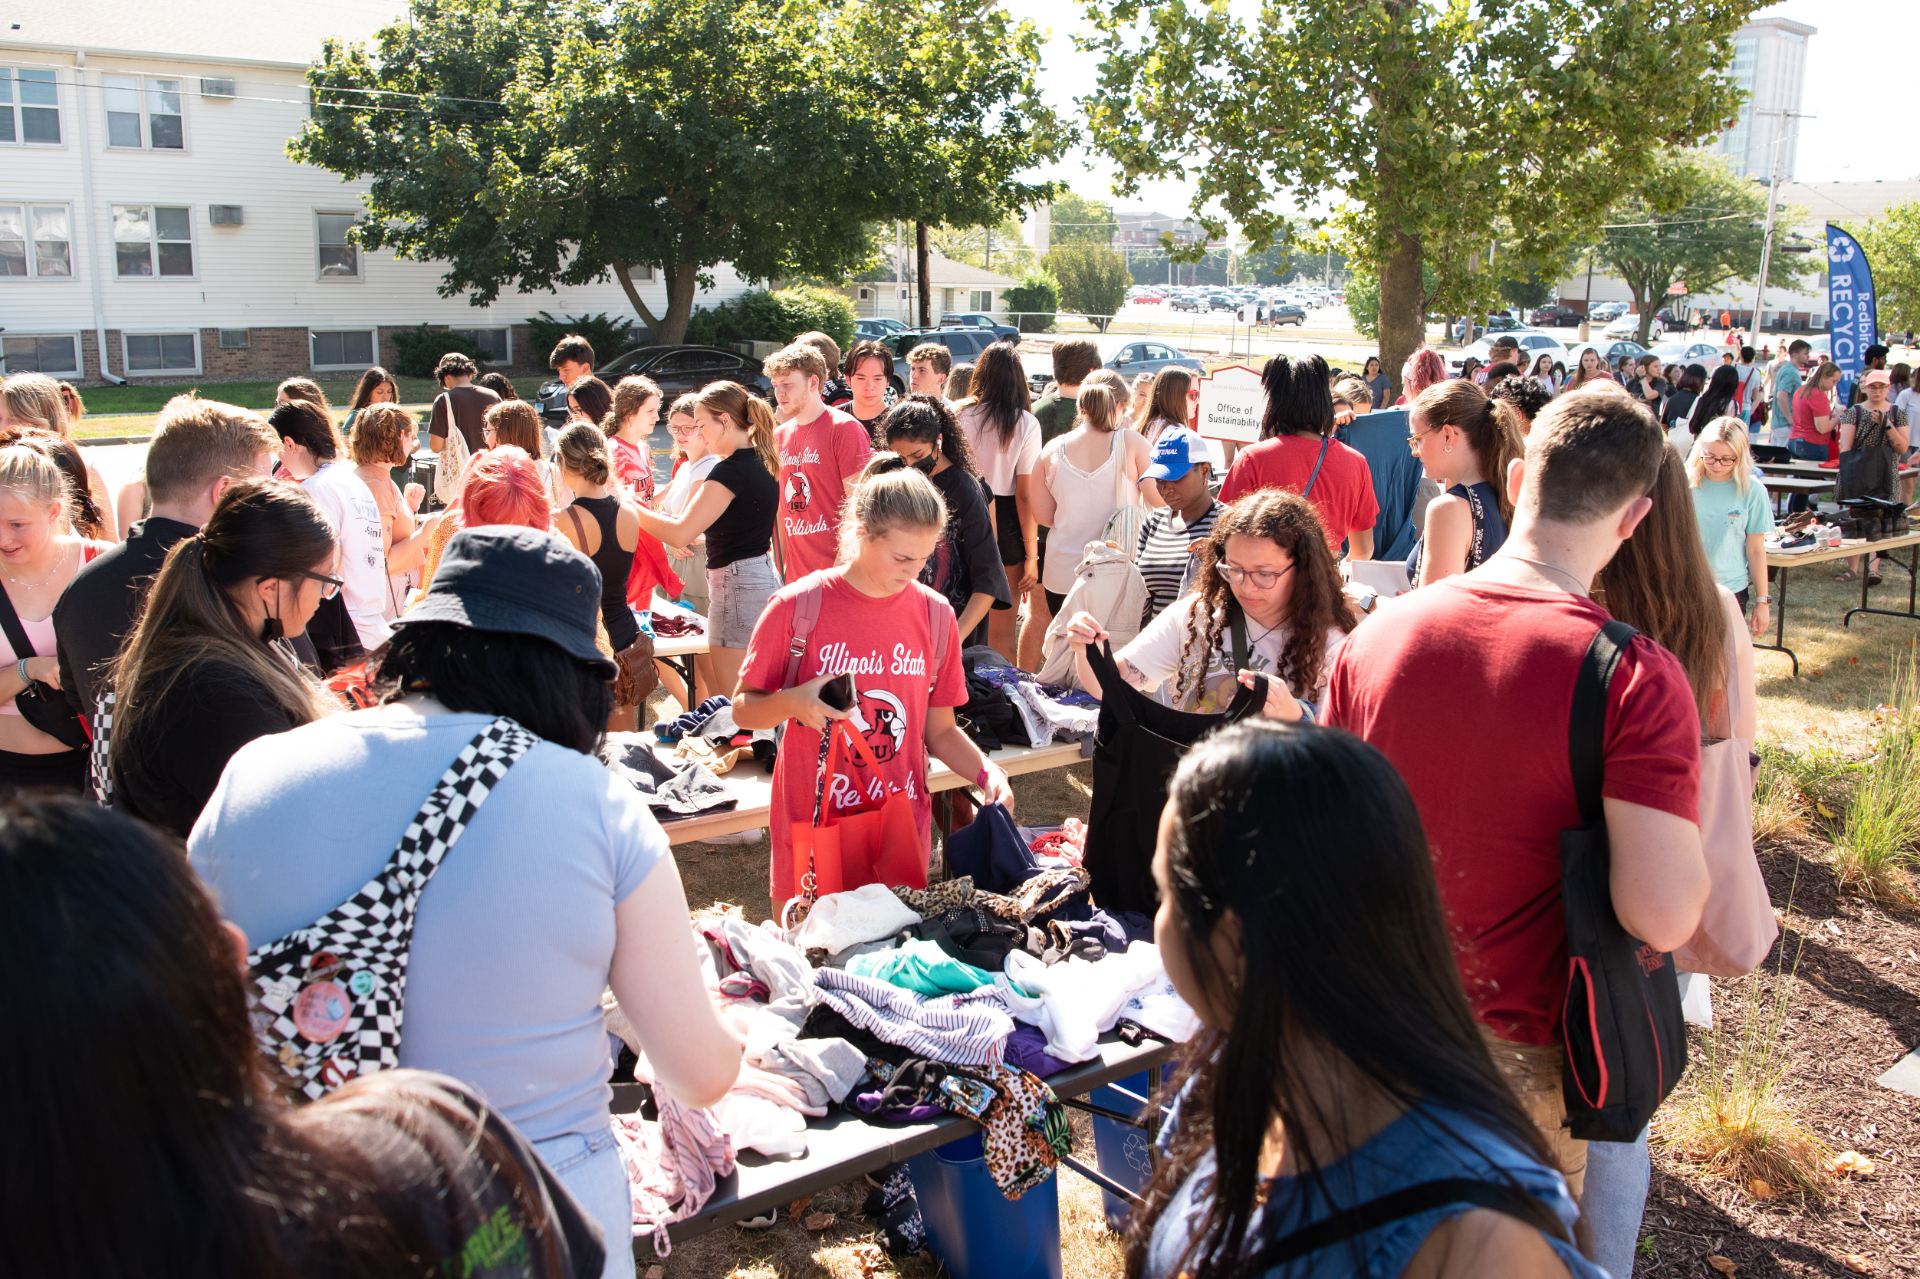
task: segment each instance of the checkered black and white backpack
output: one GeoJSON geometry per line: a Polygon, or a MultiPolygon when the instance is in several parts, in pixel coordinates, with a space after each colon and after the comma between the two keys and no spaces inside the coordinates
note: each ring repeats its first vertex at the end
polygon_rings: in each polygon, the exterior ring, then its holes
{"type": "Polygon", "coordinates": [[[267,1054],[279,1063],[306,1098],[317,1099],[354,1076],[397,1067],[410,945],[420,894],[480,806],[536,738],[512,719],[498,718],[464,747],[430,793],[381,872],[320,919],[253,951],[247,958],[260,1012],[255,1029],[267,1054]]]}

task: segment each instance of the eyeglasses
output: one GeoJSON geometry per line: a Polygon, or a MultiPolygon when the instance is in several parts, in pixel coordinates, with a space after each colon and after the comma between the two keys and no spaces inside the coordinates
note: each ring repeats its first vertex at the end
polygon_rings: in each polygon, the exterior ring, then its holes
{"type": "Polygon", "coordinates": [[[482,432],[484,438],[493,438],[497,435],[497,431],[495,427],[491,425],[483,425],[482,432]]]}
{"type": "Polygon", "coordinates": [[[321,600],[330,600],[337,596],[344,585],[344,580],[330,576],[301,570],[296,576],[322,583],[320,595],[321,600]]]}
{"type": "Polygon", "coordinates": [[[1426,435],[1434,433],[1443,428],[1432,428],[1426,431],[1414,432],[1409,434],[1407,441],[1410,453],[1418,454],[1421,447],[1421,441],[1426,435]]]}
{"type": "Polygon", "coordinates": [[[1732,467],[1736,460],[1731,454],[1702,453],[1701,457],[1704,464],[1711,467],[1720,468],[1732,467]]]}
{"type": "Polygon", "coordinates": [[[1246,569],[1223,562],[1215,566],[1217,573],[1232,586],[1238,586],[1244,583],[1261,590],[1271,589],[1293,569],[1294,565],[1290,564],[1283,570],[1259,569],[1246,569]]]}
{"type": "Polygon", "coordinates": [[[698,424],[694,422],[670,422],[668,426],[670,434],[678,436],[692,434],[698,430],[698,424]]]}

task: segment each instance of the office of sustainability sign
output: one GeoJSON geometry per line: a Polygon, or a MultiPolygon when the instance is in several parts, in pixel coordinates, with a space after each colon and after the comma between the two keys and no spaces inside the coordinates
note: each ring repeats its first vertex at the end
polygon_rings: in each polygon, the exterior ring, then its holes
{"type": "Polygon", "coordinates": [[[1265,401],[1260,372],[1244,365],[1222,367],[1199,381],[1200,397],[1195,425],[1198,434],[1210,439],[1248,443],[1258,442],[1265,401]]]}

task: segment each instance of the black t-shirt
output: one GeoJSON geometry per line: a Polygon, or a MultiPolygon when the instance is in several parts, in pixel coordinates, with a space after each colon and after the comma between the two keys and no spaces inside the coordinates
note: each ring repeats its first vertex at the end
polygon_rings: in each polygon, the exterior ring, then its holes
{"type": "Polygon", "coordinates": [[[107,550],[81,568],[58,601],[52,614],[60,662],[61,684],[77,714],[92,716],[96,682],[106,664],[116,657],[135,624],[153,577],[158,573],[170,548],[196,531],[193,525],[162,517],[150,517],[132,526],[126,541],[107,550]]]}
{"type": "Polygon", "coordinates": [[[995,539],[983,485],[979,479],[954,465],[930,478],[945,500],[949,518],[941,541],[922,574],[921,581],[939,592],[951,603],[958,617],[974,593],[991,594],[998,605],[1011,606],[1012,596],[995,539]]]}
{"type": "Polygon", "coordinates": [[[185,839],[211,795],[227,763],[241,747],[258,738],[295,727],[294,720],[267,689],[246,672],[222,661],[201,661],[186,668],[144,715],[145,725],[138,748],[118,751],[113,771],[114,806],[185,839]]]}
{"type": "Polygon", "coordinates": [[[767,470],[754,447],[741,447],[718,462],[709,473],[706,482],[717,483],[734,495],[732,501],[706,532],[709,568],[715,569],[768,553],[771,545],[778,493],[778,483],[767,470]]]}

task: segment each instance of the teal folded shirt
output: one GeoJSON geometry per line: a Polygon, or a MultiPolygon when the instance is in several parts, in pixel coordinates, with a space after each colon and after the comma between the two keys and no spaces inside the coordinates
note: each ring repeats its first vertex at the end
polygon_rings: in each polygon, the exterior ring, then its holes
{"type": "Polygon", "coordinates": [[[845,968],[849,973],[882,981],[928,997],[967,992],[993,984],[993,974],[953,958],[932,941],[912,938],[895,950],[871,952],[856,956],[846,963],[845,968]]]}

